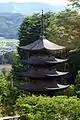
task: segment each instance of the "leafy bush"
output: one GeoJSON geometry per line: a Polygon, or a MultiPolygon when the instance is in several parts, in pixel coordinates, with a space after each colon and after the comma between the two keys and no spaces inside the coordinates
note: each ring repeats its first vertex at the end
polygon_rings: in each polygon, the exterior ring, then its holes
{"type": "Polygon", "coordinates": [[[67,120],[65,119],[72,120],[80,120],[80,99],[75,96],[69,98],[66,96],[59,96],[55,97],[55,96],[51,98],[46,96],[42,97],[44,96],[40,96],[38,97],[33,95],[31,96],[25,97],[21,97],[21,96],[17,99],[16,103],[15,108],[19,115],[20,114],[22,117],[21,116],[22,120],[24,120],[25,117],[25,120],[67,120]]]}

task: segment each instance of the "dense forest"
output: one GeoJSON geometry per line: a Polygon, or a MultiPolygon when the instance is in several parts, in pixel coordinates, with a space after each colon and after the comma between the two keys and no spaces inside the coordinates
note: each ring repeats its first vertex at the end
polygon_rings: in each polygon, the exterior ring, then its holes
{"type": "MultiPolygon", "coordinates": [[[[11,60],[14,55],[16,59],[13,59],[13,63],[12,64],[13,68],[11,72],[7,72],[4,68],[0,74],[0,118],[1,116],[14,115],[18,114],[21,116],[20,120],[80,120],[80,12],[67,9],[66,10],[59,13],[56,13],[48,12],[44,14],[45,22],[45,34],[47,38],[48,39],[58,44],[66,46],[66,51],[64,51],[64,53],[69,59],[69,63],[68,61],[69,67],[69,71],[72,76],[70,80],[70,82],[73,78],[73,81],[67,89],[61,92],[56,92],[56,93],[53,97],[45,96],[47,95],[42,96],[42,95],[39,96],[33,95],[27,92],[23,91],[20,90],[15,87],[13,87],[13,83],[12,81],[15,77],[15,71],[19,70],[20,72],[23,67],[19,62],[19,58],[23,56],[25,52],[23,52],[18,49],[18,53],[12,53],[11,58],[11,60]]],[[[41,14],[35,14],[31,16],[26,18],[25,18],[19,28],[19,39],[20,41],[19,46],[26,45],[31,42],[36,40],[40,37],[41,33],[41,14]]],[[[69,0],[72,1],[72,6],[80,8],[78,1],[79,0],[69,0]]],[[[22,80],[19,78],[15,80],[22,80]]]]}
{"type": "Polygon", "coordinates": [[[0,37],[8,38],[9,39],[13,39],[18,38],[18,28],[22,21],[23,21],[24,17],[25,16],[19,13],[0,13],[0,37]]]}

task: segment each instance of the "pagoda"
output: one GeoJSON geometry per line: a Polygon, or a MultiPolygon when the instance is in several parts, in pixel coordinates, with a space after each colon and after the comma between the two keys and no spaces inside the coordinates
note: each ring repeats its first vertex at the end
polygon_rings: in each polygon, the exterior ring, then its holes
{"type": "Polygon", "coordinates": [[[65,47],[63,46],[61,46],[51,42],[52,41],[47,40],[45,36],[44,35],[44,24],[43,11],[42,14],[42,36],[37,40],[30,44],[25,46],[21,46],[20,49],[24,50],[26,54],[23,58],[25,59],[21,59],[21,63],[23,64],[27,64],[28,66],[28,68],[26,72],[22,71],[24,72],[17,72],[15,73],[19,76],[22,76],[24,79],[27,78],[27,82],[28,83],[24,84],[25,83],[18,85],[15,86],[21,89],[32,93],[37,92],[41,92],[45,93],[49,92],[53,92],[57,90],[62,90],[68,88],[69,85],[64,85],[64,82],[60,83],[60,81],[62,78],[62,77],[67,75],[69,73],[67,72],[61,72],[57,70],[56,65],[61,64],[59,63],[63,63],[67,61],[67,59],[62,59],[56,58],[54,53],[61,50],[65,49],[65,47]]]}

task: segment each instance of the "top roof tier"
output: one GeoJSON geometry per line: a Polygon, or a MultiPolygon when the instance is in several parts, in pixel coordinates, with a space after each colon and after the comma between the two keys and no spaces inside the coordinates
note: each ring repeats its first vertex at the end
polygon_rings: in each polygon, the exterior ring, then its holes
{"type": "Polygon", "coordinates": [[[52,51],[61,50],[65,48],[66,47],[58,45],[54,43],[53,43],[45,38],[45,36],[41,36],[43,37],[39,37],[41,38],[39,39],[38,40],[33,42],[33,43],[30,44],[25,46],[21,46],[20,48],[28,51],[52,51]]]}

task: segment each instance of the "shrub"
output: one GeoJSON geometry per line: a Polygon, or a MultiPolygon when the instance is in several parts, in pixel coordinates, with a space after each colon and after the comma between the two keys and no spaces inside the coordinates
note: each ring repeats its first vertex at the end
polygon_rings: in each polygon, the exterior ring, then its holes
{"type": "Polygon", "coordinates": [[[40,96],[38,97],[33,95],[31,96],[25,97],[21,97],[21,96],[17,99],[16,103],[15,108],[18,114],[20,114],[22,117],[24,114],[25,120],[67,120],[65,119],[72,120],[80,120],[80,99],[75,96],[69,98],[66,96],[56,96],[55,98],[55,96],[51,98],[46,96],[40,96]]]}

